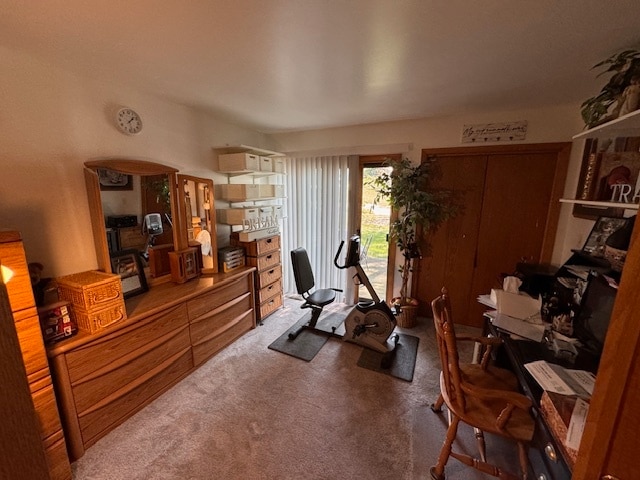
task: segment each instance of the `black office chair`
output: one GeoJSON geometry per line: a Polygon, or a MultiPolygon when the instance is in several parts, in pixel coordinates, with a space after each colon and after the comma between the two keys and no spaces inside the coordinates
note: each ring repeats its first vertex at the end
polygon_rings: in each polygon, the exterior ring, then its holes
{"type": "Polygon", "coordinates": [[[336,296],[336,292],[341,292],[342,290],[333,288],[319,289],[315,289],[315,280],[307,252],[304,248],[300,247],[291,251],[291,258],[295,281],[298,293],[302,295],[304,302],[301,306],[302,309],[311,308],[312,312],[311,318],[309,322],[302,325],[294,331],[290,332],[288,336],[290,340],[294,340],[304,329],[311,329],[329,334],[333,333],[315,328],[317,322],[325,306],[333,302],[336,296]]]}

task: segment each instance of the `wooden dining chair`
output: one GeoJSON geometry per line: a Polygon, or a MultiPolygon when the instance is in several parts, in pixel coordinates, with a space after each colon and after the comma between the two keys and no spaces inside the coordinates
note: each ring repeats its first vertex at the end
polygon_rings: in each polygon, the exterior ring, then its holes
{"type": "Polygon", "coordinates": [[[441,395],[431,408],[438,413],[443,402],[447,406],[450,416],[449,427],[437,463],[430,471],[433,480],[441,480],[445,479],[444,470],[450,456],[480,471],[502,479],[527,479],[527,450],[534,431],[534,421],[530,412],[532,404],[530,399],[517,391],[519,382],[511,372],[489,365],[489,354],[486,350],[480,364],[471,363],[467,364],[460,362],[457,348],[457,340],[472,340],[486,345],[489,350],[498,343],[500,339],[481,337],[456,337],[447,290],[443,288],[440,296],[432,301],[432,308],[436,335],[442,367],[440,378],[441,395]],[[487,462],[486,458],[483,434],[476,435],[479,441],[480,459],[456,452],[452,449],[460,421],[472,427],[477,431],[498,435],[517,443],[521,473],[519,477],[504,471],[497,466],[487,462]]]}

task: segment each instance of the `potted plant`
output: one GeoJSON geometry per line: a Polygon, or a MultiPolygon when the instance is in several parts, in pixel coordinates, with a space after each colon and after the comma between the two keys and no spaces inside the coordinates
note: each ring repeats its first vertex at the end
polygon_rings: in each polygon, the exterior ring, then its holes
{"type": "Polygon", "coordinates": [[[581,106],[581,114],[587,128],[591,128],[614,119],[638,108],[637,92],[640,79],[640,52],[636,50],[626,50],[609,57],[596,65],[592,68],[608,67],[597,76],[613,73],[609,81],[598,94],[584,101],[581,106]]]}
{"type": "Polygon", "coordinates": [[[418,244],[426,245],[423,239],[425,234],[435,232],[442,222],[453,215],[456,209],[451,197],[451,192],[431,188],[431,184],[437,173],[433,157],[416,166],[412,165],[409,159],[386,159],[384,164],[392,167],[392,172],[379,175],[371,183],[377,194],[375,201],[385,198],[394,210],[398,212],[398,218],[390,225],[390,237],[403,255],[404,259],[398,270],[401,274],[401,285],[399,296],[391,300],[398,313],[398,324],[403,327],[414,327],[417,310],[417,301],[409,296],[408,283],[416,259],[422,257],[418,244]]]}

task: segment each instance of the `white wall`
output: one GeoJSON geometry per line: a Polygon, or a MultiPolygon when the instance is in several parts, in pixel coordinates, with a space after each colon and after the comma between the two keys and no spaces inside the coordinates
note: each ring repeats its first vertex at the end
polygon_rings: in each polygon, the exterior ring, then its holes
{"type": "Polygon", "coordinates": [[[265,148],[272,148],[265,136],[257,132],[220,121],[208,114],[119,85],[97,79],[82,78],[19,52],[0,47],[0,103],[2,111],[0,115],[0,229],[21,231],[29,261],[39,261],[45,265],[44,276],[57,276],[97,268],[83,170],[83,161],[104,157],[124,157],[153,161],[173,166],[188,174],[199,173],[215,180],[212,147],[240,143],[265,148]],[[142,133],[136,136],[124,136],[114,127],[113,116],[120,106],[130,106],[141,114],[144,126],[142,133]]]}
{"type": "MultiPolygon", "coordinates": [[[[527,120],[528,130],[524,143],[571,142],[573,135],[580,132],[584,126],[580,117],[578,105],[566,105],[556,107],[531,110],[490,112],[434,118],[300,132],[281,133],[272,135],[276,150],[283,152],[327,151],[333,153],[361,153],[372,154],[401,153],[387,149],[389,145],[410,144],[411,149],[403,153],[415,163],[420,162],[422,148],[460,147],[463,124],[486,123],[527,120]]],[[[569,257],[571,248],[581,248],[594,222],[573,218],[571,205],[563,204],[552,262],[558,265],[563,263],[569,257]]],[[[580,167],[583,142],[577,142],[572,150],[564,197],[571,197],[575,194],[580,167]]]]}
{"type": "MultiPolygon", "coordinates": [[[[19,52],[0,47],[0,96],[2,107],[0,118],[0,166],[2,176],[0,194],[0,229],[17,229],[22,233],[29,261],[38,261],[45,264],[45,276],[56,276],[96,268],[96,263],[82,165],[88,159],[119,156],[153,161],[174,166],[184,173],[213,178],[216,184],[226,179],[215,173],[215,156],[211,147],[238,144],[245,144],[278,151],[339,150],[343,153],[389,153],[375,146],[404,143],[413,145],[413,149],[404,153],[415,162],[419,161],[422,148],[459,146],[462,124],[522,120],[529,120],[526,143],[570,141],[572,136],[582,128],[578,105],[514,112],[496,112],[271,135],[266,135],[218,120],[212,115],[104,80],[83,78],[19,52]],[[136,109],[142,116],[144,128],[140,135],[129,137],[118,132],[112,120],[116,110],[125,105],[136,109]]],[[[573,219],[570,206],[563,206],[554,257],[556,264],[565,260],[570,249],[582,245],[593,222],[573,219]]],[[[576,149],[573,153],[565,196],[572,196],[575,191],[581,153],[576,149]]],[[[217,237],[224,243],[228,231],[221,227],[217,237]]]]}

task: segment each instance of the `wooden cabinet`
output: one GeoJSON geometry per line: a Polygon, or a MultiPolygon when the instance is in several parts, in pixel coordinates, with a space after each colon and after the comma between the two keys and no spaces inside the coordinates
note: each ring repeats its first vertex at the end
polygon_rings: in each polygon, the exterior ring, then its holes
{"type": "Polygon", "coordinates": [[[421,314],[429,315],[430,300],[436,297],[443,285],[456,294],[450,298],[459,323],[482,327],[482,307],[476,300],[479,294],[485,293],[499,284],[498,274],[509,273],[518,262],[546,263],[550,261],[560,208],[559,200],[565,181],[570,148],[570,143],[505,146],[423,150],[423,161],[434,154],[443,174],[433,186],[454,190],[457,202],[462,205],[460,214],[444,223],[436,233],[427,235],[430,247],[422,245],[423,258],[417,264],[412,286],[413,295],[420,301],[421,314]]]}
{"type": "Polygon", "coordinates": [[[27,376],[31,397],[38,421],[40,439],[44,446],[50,478],[54,480],[71,479],[71,471],[54,391],[51,378],[34,298],[32,292],[26,258],[19,232],[0,232],[0,264],[11,271],[12,276],[6,283],[12,315],[22,355],[22,360],[27,376]]]}
{"type": "Polygon", "coordinates": [[[173,385],[221,349],[255,326],[253,282],[253,268],[245,268],[226,274],[216,274],[177,285],[167,283],[156,286],[143,295],[134,297],[126,301],[128,319],[123,322],[92,335],[83,332],[50,348],[49,353],[60,393],[61,408],[64,413],[65,428],[73,460],[81,457],[86,449],[173,385]]]}
{"type": "Polygon", "coordinates": [[[283,296],[281,279],[282,277],[282,268],[280,246],[280,235],[270,237],[261,239],[250,242],[245,242],[235,241],[234,243],[245,248],[247,264],[256,267],[257,271],[255,278],[256,303],[255,307],[256,311],[256,320],[260,322],[270,315],[283,305],[283,296]]]}
{"type": "MultiPolygon", "coordinates": [[[[640,323],[637,318],[640,307],[640,228],[636,222],[621,278],[601,358],[586,424],[573,473],[573,480],[628,479],[637,478],[637,445],[636,440],[640,426],[640,371],[638,359],[640,348],[640,323]]],[[[574,139],[640,136],[640,109],[610,122],[577,135],[574,139]]]]}

